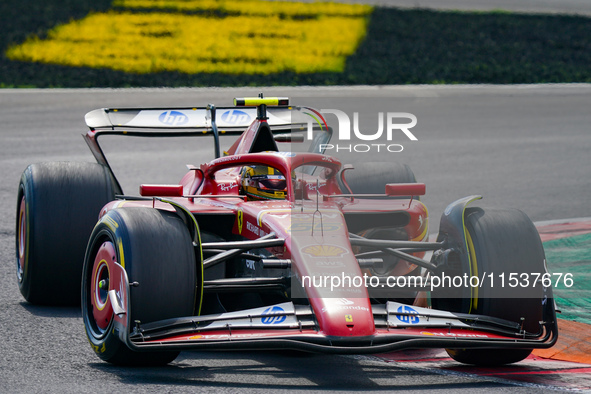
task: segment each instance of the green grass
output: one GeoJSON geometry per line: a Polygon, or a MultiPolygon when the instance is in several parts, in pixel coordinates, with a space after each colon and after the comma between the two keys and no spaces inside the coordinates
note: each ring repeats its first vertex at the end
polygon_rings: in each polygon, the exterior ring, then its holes
{"type": "Polygon", "coordinates": [[[26,0],[22,1],[10,0],[0,3],[0,87],[94,87],[291,85],[382,84],[498,83],[502,84],[529,83],[591,82],[591,19],[586,17],[562,16],[525,15],[496,12],[488,13],[446,12],[376,8],[370,20],[368,35],[355,54],[348,59],[345,71],[341,73],[246,75],[201,74],[189,75],[175,72],[141,75],[103,69],[81,68],[10,61],[3,56],[8,45],[20,43],[32,33],[42,37],[52,26],[82,18],[91,11],[104,11],[111,8],[111,0],[26,0]]]}
{"type": "MultiPolygon", "coordinates": [[[[591,324],[591,234],[585,234],[547,241],[544,246],[549,272],[554,273],[572,274],[573,284],[569,289],[564,284],[563,280],[554,290],[557,307],[563,312],[557,316],[562,319],[571,320],[591,324]]],[[[554,276],[555,283],[558,276],[554,276]]]]}

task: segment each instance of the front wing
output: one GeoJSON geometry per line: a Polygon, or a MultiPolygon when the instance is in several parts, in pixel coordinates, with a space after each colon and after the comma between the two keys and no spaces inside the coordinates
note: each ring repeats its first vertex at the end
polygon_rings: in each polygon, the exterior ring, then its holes
{"type": "Polygon", "coordinates": [[[371,354],[413,348],[548,348],[554,345],[558,337],[554,304],[549,300],[545,303],[544,321],[540,322],[540,332],[533,334],[524,332],[517,323],[480,315],[471,315],[410,306],[394,302],[371,305],[376,328],[374,335],[363,337],[330,337],[319,331],[313,311],[308,305],[296,305],[291,302],[239,311],[211,315],[182,317],[143,324],[131,321],[130,305],[128,296],[130,286],[126,272],[119,264],[111,263],[110,268],[114,282],[108,296],[115,312],[114,327],[121,341],[134,351],[175,350],[237,350],[260,349],[287,349],[338,354],[371,354]]]}

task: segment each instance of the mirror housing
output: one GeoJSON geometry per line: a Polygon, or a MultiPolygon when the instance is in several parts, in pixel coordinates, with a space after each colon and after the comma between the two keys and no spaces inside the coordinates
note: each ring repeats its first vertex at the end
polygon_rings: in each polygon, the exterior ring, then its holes
{"type": "Polygon", "coordinates": [[[385,189],[385,194],[389,196],[421,196],[425,195],[426,191],[426,185],[423,183],[397,183],[393,184],[386,184],[385,189]]]}
{"type": "Polygon", "coordinates": [[[157,197],[183,197],[183,185],[168,185],[146,184],[142,184],[140,187],[140,196],[157,197]]]}

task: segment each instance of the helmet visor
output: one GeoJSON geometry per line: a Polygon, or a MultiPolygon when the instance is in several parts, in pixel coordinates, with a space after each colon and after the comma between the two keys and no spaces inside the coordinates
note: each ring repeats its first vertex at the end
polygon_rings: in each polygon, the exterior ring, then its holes
{"type": "Polygon", "coordinates": [[[269,179],[270,178],[263,179],[259,179],[258,182],[259,186],[258,187],[263,190],[266,190],[281,191],[286,189],[286,181],[282,176],[281,178],[269,179]]]}

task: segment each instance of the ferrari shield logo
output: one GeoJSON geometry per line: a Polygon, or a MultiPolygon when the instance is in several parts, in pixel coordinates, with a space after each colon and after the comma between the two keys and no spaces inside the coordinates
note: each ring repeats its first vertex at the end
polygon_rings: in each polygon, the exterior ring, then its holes
{"type": "Polygon", "coordinates": [[[345,315],[345,321],[348,323],[352,323],[353,321],[352,315],[345,315]]]}
{"type": "Polygon", "coordinates": [[[243,211],[242,209],[238,209],[237,214],[237,225],[239,234],[242,234],[243,222],[243,211]]]}

